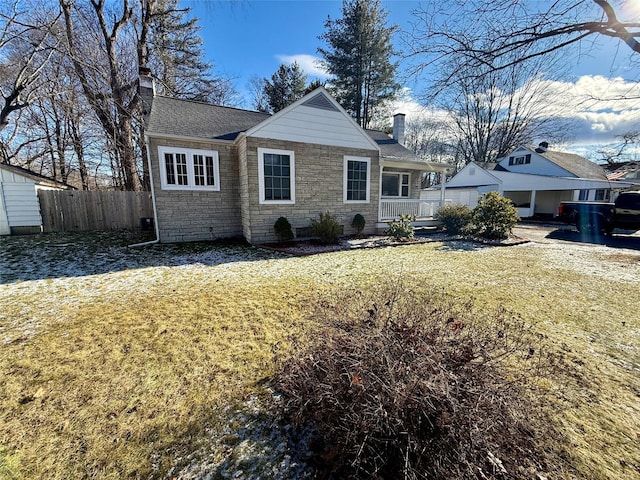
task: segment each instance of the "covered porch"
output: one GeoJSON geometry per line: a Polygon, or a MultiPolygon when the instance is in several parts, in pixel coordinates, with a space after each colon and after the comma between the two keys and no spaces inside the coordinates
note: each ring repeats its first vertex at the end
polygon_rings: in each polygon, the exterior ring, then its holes
{"type": "Polygon", "coordinates": [[[438,208],[445,203],[445,182],[441,182],[440,198],[436,200],[431,200],[420,199],[421,183],[424,173],[437,173],[444,174],[449,166],[445,164],[430,162],[386,157],[381,160],[380,190],[378,221],[378,229],[387,228],[390,222],[399,219],[400,215],[413,215],[417,218],[413,223],[414,227],[434,226],[440,223],[434,218],[438,208]]]}

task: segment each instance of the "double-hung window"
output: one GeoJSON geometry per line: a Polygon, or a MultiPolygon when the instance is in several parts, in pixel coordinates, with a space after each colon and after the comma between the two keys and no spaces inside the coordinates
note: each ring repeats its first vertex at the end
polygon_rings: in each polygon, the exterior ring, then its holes
{"type": "Polygon", "coordinates": [[[344,203],[369,203],[370,193],[370,158],[364,157],[344,156],[344,203]]]}
{"type": "Polygon", "coordinates": [[[199,150],[174,147],[158,147],[162,190],[201,190],[220,191],[219,166],[218,151],[199,150]]]}
{"type": "Polygon", "coordinates": [[[293,151],[270,149],[258,148],[259,189],[260,201],[261,204],[295,204],[295,154],[293,151]]]}
{"type": "Polygon", "coordinates": [[[382,197],[393,197],[408,198],[410,191],[410,173],[390,173],[386,172],[382,174],[382,197]]]}

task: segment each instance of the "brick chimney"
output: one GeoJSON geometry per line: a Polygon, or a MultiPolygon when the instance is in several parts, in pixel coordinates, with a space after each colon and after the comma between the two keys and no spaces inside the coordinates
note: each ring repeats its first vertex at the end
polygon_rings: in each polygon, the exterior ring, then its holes
{"type": "Polygon", "coordinates": [[[155,86],[151,71],[148,67],[140,66],[139,69],[139,93],[142,103],[142,109],[145,116],[150,113],[153,100],[155,96],[155,86]]]}
{"type": "Polygon", "coordinates": [[[404,145],[405,137],[405,114],[399,113],[394,115],[393,128],[393,139],[397,141],[400,145],[404,145]]]}

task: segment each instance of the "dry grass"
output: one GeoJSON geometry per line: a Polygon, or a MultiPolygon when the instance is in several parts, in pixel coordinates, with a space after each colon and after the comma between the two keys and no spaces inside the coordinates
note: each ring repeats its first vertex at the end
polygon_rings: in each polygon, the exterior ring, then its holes
{"type": "Polygon", "coordinates": [[[262,377],[271,373],[274,348],[286,350],[288,336],[302,334],[300,298],[305,294],[293,284],[279,283],[257,287],[228,282],[222,285],[212,278],[200,282],[160,285],[144,294],[120,292],[118,296],[77,305],[68,317],[43,326],[42,333],[28,339],[18,339],[4,346],[0,367],[3,374],[3,386],[0,396],[2,415],[0,426],[1,444],[11,449],[13,461],[24,478],[68,479],[73,478],[144,478],[166,471],[174,459],[195,448],[204,437],[205,428],[216,428],[224,408],[245,398],[262,377]]]}
{"type": "Polygon", "coordinates": [[[570,460],[584,478],[633,480],[640,474],[640,316],[637,309],[640,263],[629,261],[621,269],[620,254],[576,246],[559,251],[557,246],[532,245],[508,248],[479,248],[453,243],[343,252],[300,258],[278,258],[230,263],[209,263],[198,257],[188,262],[85,276],[22,281],[0,285],[0,478],[124,478],[162,477],[183,453],[205,449],[209,433],[225,422],[224,407],[241,401],[258,388],[257,383],[274,372],[273,354],[286,359],[293,338],[303,338],[316,328],[308,319],[321,299],[331,297],[334,289],[365,292],[399,278],[414,291],[442,290],[464,302],[472,297],[478,307],[493,311],[500,303],[519,313],[564,354],[577,373],[574,383],[550,386],[549,401],[564,408],[555,420],[564,437],[549,440],[550,446],[561,445],[570,452],[570,460]]]}

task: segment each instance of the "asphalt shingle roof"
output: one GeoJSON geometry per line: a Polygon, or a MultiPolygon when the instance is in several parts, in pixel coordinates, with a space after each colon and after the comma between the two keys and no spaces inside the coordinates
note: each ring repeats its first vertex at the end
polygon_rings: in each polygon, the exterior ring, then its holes
{"type": "Polygon", "coordinates": [[[551,151],[547,151],[539,154],[564,169],[580,178],[602,180],[606,180],[606,173],[602,167],[594,163],[579,155],[570,153],[551,151]]]}
{"type": "Polygon", "coordinates": [[[155,96],[147,123],[147,130],[152,133],[184,136],[208,139],[233,140],[241,133],[269,118],[269,114],[235,108],[219,106],[198,102],[159,96],[155,96]]]}
{"type": "MultiPolygon", "coordinates": [[[[218,106],[205,103],[160,96],[155,96],[153,100],[151,111],[147,120],[147,128],[149,133],[194,137],[208,139],[235,140],[240,133],[246,131],[270,117],[269,114],[235,108],[218,106]]],[[[382,157],[403,159],[416,162],[421,161],[415,154],[381,131],[373,130],[366,130],[367,134],[374,140],[381,150],[382,157]]]]}
{"type": "Polygon", "coordinates": [[[384,132],[376,130],[371,130],[367,129],[366,132],[376,143],[380,148],[382,157],[404,159],[412,161],[420,161],[420,159],[412,152],[392,138],[384,132]]]}

